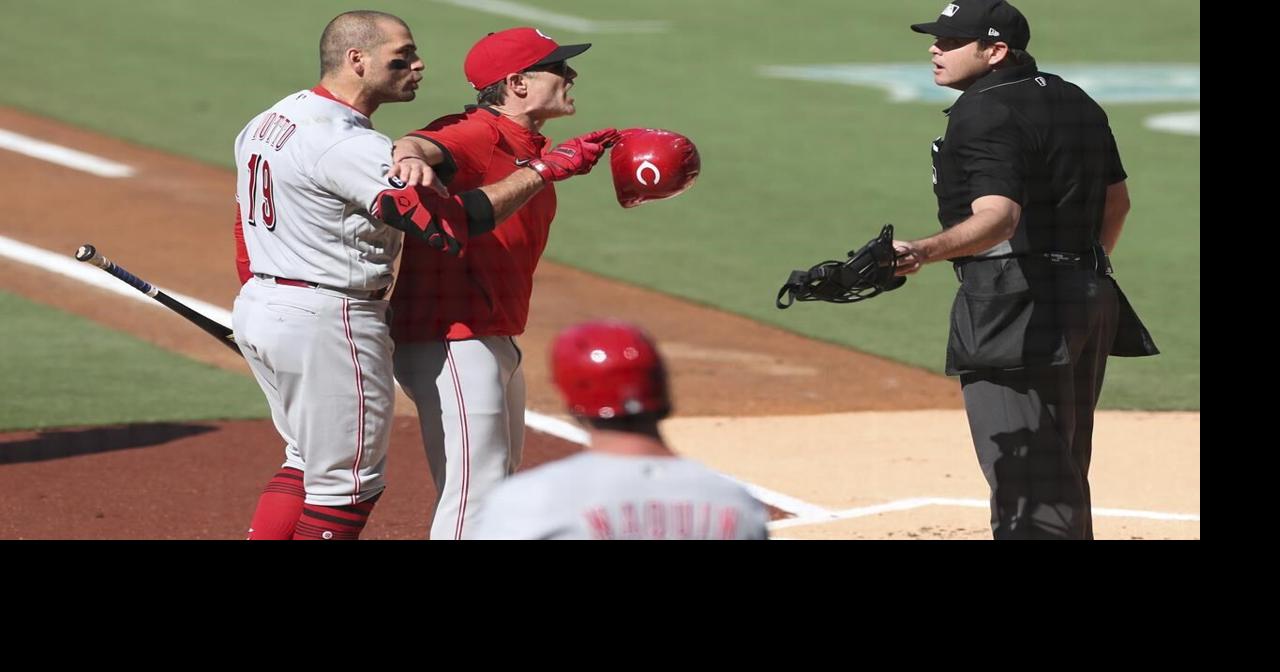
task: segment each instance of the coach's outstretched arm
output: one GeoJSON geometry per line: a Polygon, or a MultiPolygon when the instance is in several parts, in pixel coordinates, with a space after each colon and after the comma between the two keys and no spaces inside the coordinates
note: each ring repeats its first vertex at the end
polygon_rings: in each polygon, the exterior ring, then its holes
{"type": "Polygon", "coordinates": [[[516,211],[541,190],[545,184],[589,173],[609,147],[621,137],[615,129],[609,128],[588,133],[568,140],[537,159],[530,160],[524,165],[530,170],[518,170],[498,182],[465,192],[451,198],[436,187],[443,184],[434,167],[442,167],[447,176],[451,177],[450,157],[437,144],[419,137],[408,136],[396,142],[394,148],[394,163],[387,177],[402,181],[408,190],[421,186],[431,190],[425,199],[434,201],[433,196],[445,202],[456,198],[463,205],[468,218],[467,235],[478,235],[488,232],[516,211]]]}

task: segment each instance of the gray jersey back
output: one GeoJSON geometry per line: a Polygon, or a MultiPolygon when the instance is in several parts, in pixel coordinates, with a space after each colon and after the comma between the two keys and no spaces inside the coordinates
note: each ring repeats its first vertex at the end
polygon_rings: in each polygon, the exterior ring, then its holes
{"type": "Polygon", "coordinates": [[[251,120],[236,138],[237,199],[252,272],[342,288],[366,290],[382,289],[392,282],[392,264],[400,249],[404,234],[369,215],[376,194],[395,186],[385,177],[391,162],[391,139],[373,130],[367,116],[312,89],[291,94],[251,120]]]}
{"type": "Polygon", "coordinates": [[[514,476],[493,492],[481,511],[477,539],[767,539],[768,511],[741,486],[691,460],[669,457],[635,457],[586,452],[514,476]]]}

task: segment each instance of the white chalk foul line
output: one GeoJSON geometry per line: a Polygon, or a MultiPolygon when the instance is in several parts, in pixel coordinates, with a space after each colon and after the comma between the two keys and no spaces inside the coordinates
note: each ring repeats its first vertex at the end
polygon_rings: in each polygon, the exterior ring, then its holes
{"type": "Polygon", "coordinates": [[[502,0],[436,0],[438,2],[476,11],[528,21],[539,27],[549,27],[587,34],[622,33],[659,33],[667,30],[667,23],[663,21],[599,21],[558,13],[519,3],[502,0]]]}
{"type": "Polygon", "coordinates": [[[570,442],[585,446],[589,444],[589,434],[581,428],[569,422],[551,416],[545,415],[526,409],[525,414],[526,425],[546,434],[552,435],[570,442]]]}
{"type": "Polygon", "coordinates": [[[824,510],[808,516],[803,516],[771,522],[768,526],[770,530],[833,522],[841,520],[877,515],[882,513],[912,509],[926,506],[930,503],[928,498],[914,498],[901,500],[880,504],[839,511],[824,510]]]}
{"type": "Polygon", "coordinates": [[[754,497],[758,500],[777,509],[793,514],[798,518],[821,518],[825,516],[829,516],[831,512],[826,508],[750,483],[729,477],[732,480],[740,484],[754,497]]]}
{"type": "Polygon", "coordinates": [[[132,176],[137,172],[130,166],[105,159],[86,153],[32,138],[9,131],[0,128],[0,147],[35,158],[103,177],[112,178],[123,178],[132,176]]]}
{"type": "MultiPolygon", "coordinates": [[[[1170,513],[1142,510],[1100,507],[1093,507],[1092,512],[1095,517],[1136,518],[1155,520],[1200,522],[1200,514],[1170,513]]],[[[988,508],[990,504],[988,500],[970,499],[942,498],[926,498],[929,505],[957,506],[975,508],[988,508]]]]}
{"type": "MultiPolygon", "coordinates": [[[[66,255],[56,254],[0,235],[0,256],[74,279],[104,290],[166,310],[168,309],[137,290],[98,268],[74,259],[70,250],[66,255]]],[[[164,290],[166,294],[225,326],[231,324],[231,315],[228,310],[180,293],[164,290]]]]}
{"type": "MultiPolygon", "coordinates": [[[[776,521],[769,524],[771,530],[826,523],[930,506],[951,506],[987,509],[990,505],[989,500],[929,497],[898,500],[882,504],[835,511],[821,510],[809,515],[776,521]]],[[[1134,518],[1168,521],[1183,521],[1200,522],[1200,514],[1186,514],[1115,508],[1095,507],[1092,515],[1099,517],[1134,518]]]]}

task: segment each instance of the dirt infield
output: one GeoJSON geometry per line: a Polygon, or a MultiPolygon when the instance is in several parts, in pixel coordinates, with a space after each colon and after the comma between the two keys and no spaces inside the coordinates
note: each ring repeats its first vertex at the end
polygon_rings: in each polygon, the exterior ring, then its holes
{"type": "MultiPolygon", "coordinates": [[[[555,414],[560,408],[548,381],[544,352],[551,336],[564,325],[589,317],[618,316],[642,323],[655,334],[671,364],[679,415],[664,428],[679,448],[732,475],[831,511],[922,496],[985,497],[962,423],[958,385],[944,377],[796,335],[659,294],[544,262],[537,272],[530,330],[523,338],[530,409],[555,414]],[[945,460],[966,485],[949,491],[909,468],[882,470],[871,483],[857,473],[870,460],[911,460],[926,454],[945,460]],[[835,431],[852,412],[875,420],[876,431],[898,439],[871,447],[858,429],[835,431]],[[945,434],[931,434],[918,415],[902,411],[933,411],[932,426],[949,426],[945,434]],[[713,429],[736,420],[753,422],[748,434],[713,429]],[[840,484],[865,494],[845,498],[822,495],[840,484]],[[808,460],[799,446],[823,450],[821,459],[808,460]]],[[[267,421],[236,423],[201,423],[0,435],[0,503],[8,514],[0,524],[0,538],[170,538],[233,539],[241,537],[260,488],[280,460],[280,443],[267,421]]],[[[234,174],[0,107],[0,128],[128,164],[139,171],[130,179],[104,179],[0,149],[0,174],[10,215],[0,227],[0,234],[47,250],[70,253],[86,241],[159,286],[229,308],[238,288],[233,262],[234,174]]],[[[23,272],[0,274],[0,288],[92,319],[193,358],[249,375],[243,361],[167,310],[91,289],[64,277],[23,267],[23,272]]],[[[414,419],[401,416],[394,431],[388,491],[372,517],[367,538],[410,539],[424,537],[433,494],[414,419]]],[[[794,526],[778,534],[798,538],[922,538],[983,537],[986,513],[979,508],[932,505],[897,513],[794,526]]],[[[1163,468],[1174,471],[1168,482],[1176,495],[1157,501],[1161,511],[1199,513],[1199,413],[1180,414],[1153,464],[1141,464],[1145,477],[1159,489],[1163,468]]],[[[1199,538],[1199,524],[1125,518],[1122,525],[1098,527],[1109,537],[1199,538]]],[[[576,445],[532,432],[526,452],[529,466],[578,450],[576,445]]],[[[1141,509],[1143,494],[1118,491],[1096,505],[1141,509]]],[[[1131,440],[1119,436],[1115,450],[1128,451],[1131,440]]],[[[412,406],[402,398],[397,413],[412,413],[412,406]]],[[[1146,414],[1148,423],[1164,424],[1162,416],[1146,414]]],[[[1099,470],[1107,456],[1099,448],[1099,470]]]]}

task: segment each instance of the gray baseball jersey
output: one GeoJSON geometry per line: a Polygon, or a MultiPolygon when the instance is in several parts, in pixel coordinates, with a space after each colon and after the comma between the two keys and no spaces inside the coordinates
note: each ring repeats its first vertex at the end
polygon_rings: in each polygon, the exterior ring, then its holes
{"type": "Polygon", "coordinates": [[[237,195],[252,272],[339,288],[367,290],[386,288],[392,281],[392,265],[401,248],[404,233],[373,218],[369,213],[378,192],[403,185],[390,183],[386,177],[391,161],[391,139],[373,130],[369,118],[317,88],[288,96],[251,120],[234,141],[238,178],[237,195]]]}
{"type": "Polygon", "coordinates": [[[767,539],[768,510],[740,485],[694,461],[676,457],[637,457],[585,452],[514,476],[496,489],[480,511],[476,537],[484,539],[595,539],[675,540],[710,539],[767,539]]]}
{"type": "Polygon", "coordinates": [[[399,186],[385,178],[391,159],[391,140],[373,130],[369,118],[318,88],[289,95],[252,120],[236,138],[237,198],[253,276],[243,286],[233,309],[233,325],[238,344],[267,399],[276,428],[286,443],[284,465],[303,471],[307,503],[329,506],[353,505],[371,499],[382,491],[395,395],[392,371],[392,349],[383,290],[392,283],[392,264],[401,247],[403,233],[372,218],[369,211],[378,192],[399,186]]]}

